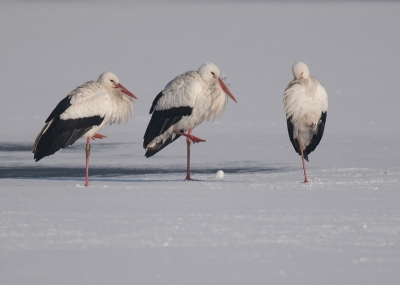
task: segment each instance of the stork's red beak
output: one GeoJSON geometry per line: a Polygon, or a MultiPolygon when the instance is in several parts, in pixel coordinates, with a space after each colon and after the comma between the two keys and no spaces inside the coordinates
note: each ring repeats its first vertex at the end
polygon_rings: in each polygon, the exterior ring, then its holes
{"type": "Polygon", "coordinates": [[[138,98],[123,86],[119,83],[116,86],[117,89],[118,87],[121,91],[122,92],[127,95],[135,99],[139,99],[138,98]]]}
{"type": "Polygon", "coordinates": [[[237,101],[233,95],[221,79],[219,77],[219,82],[221,87],[226,94],[234,101],[237,103],[237,101]]]}

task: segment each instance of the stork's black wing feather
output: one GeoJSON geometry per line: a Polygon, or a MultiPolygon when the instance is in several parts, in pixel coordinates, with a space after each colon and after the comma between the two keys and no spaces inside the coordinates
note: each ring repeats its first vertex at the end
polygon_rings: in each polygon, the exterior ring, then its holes
{"type": "Polygon", "coordinates": [[[146,148],[147,146],[153,139],[162,134],[167,130],[174,124],[180,121],[183,116],[187,116],[191,115],[192,111],[191,107],[186,106],[186,107],[173,108],[166,110],[154,111],[144,136],[144,140],[143,147],[146,148]]]}
{"type": "Polygon", "coordinates": [[[149,112],[152,116],[145,133],[143,139],[144,139],[143,146],[146,150],[145,156],[149,158],[180,137],[179,135],[172,136],[154,146],[147,148],[148,144],[152,141],[157,137],[161,135],[166,131],[173,125],[180,121],[184,116],[191,116],[193,108],[188,106],[174,107],[169,109],[161,110],[154,110],[159,100],[163,95],[162,90],[156,97],[153,102],[149,112]]]}
{"type": "Polygon", "coordinates": [[[153,101],[152,105],[150,109],[149,114],[151,114],[153,112],[158,101],[161,97],[163,95],[162,90],[155,98],[153,101]]]}
{"type": "Polygon", "coordinates": [[[150,149],[147,149],[145,155],[146,158],[153,156],[155,154],[160,151],[168,145],[178,139],[181,135],[175,135],[173,138],[171,135],[171,137],[162,143],[157,144],[156,146],[150,149]]]}
{"type": "Polygon", "coordinates": [[[317,147],[321,140],[324,132],[326,121],[327,116],[327,112],[323,112],[320,119],[318,126],[317,132],[313,137],[309,145],[306,147],[305,152],[305,153],[309,154],[313,151],[314,151],[316,147],[317,147]]]}
{"type": "MultiPolygon", "coordinates": [[[[180,121],[183,116],[188,116],[192,114],[192,108],[188,106],[176,107],[164,110],[155,110],[155,107],[158,101],[163,94],[160,92],[155,99],[150,110],[150,113],[153,113],[145,133],[144,136],[143,148],[147,148],[147,146],[153,139],[162,134],[171,127],[171,126],[180,121]]],[[[168,142],[169,145],[174,140],[168,142]]]]}
{"type": "MultiPolygon", "coordinates": [[[[93,127],[99,125],[104,121],[104,117],[97,116],[75,119],[63,120],[58,116],[56,116],[47,123],[37,137],[32,151],[34,154],[34,158],[37,162],[44,157],[51,155],[61,149],[73,144],[77,140],[81,137],[93,127]]],[[[52,114],[56,111],[57,107],[52,114]]]]}
{"type": "Polygon", "coordinates": [[[47,123],[51,121],[51,119],[57,116],[59,116],[66,110],[71,106],[70,100],[71,100],[70,96],[66,96],[63,100],[61,100],[46,120],[45,123],[47,123]]]}
{"type": "Polygon", "coordinates": [[[293,146],[295,151],[300,155],[301,155],[301,152],[299,146],[298,140],[293,138],[293,133],[294,127],[291,121],[291,117],[290,116],[287,120],[287,124],[288,134],[291,142],[293,146]]]}

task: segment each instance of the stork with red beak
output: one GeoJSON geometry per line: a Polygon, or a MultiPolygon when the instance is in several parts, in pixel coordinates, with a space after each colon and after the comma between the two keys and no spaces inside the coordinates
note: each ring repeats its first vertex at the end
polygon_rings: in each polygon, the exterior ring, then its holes
{"type": "Polygon", "coordinates": [[[85,186],[89,186],[89,171],[90,139],[107,137],[98,133],[107,123],[111,124],[118,123],[126,123],[133,113],[133,100],[138,98],[120,84],[117,76],[110,72],[104,72],[99,77],[97,81],[90,81],[78,87],[61,100],[46,120],[43,128],[36,138],[32,151],[34,154],[34,159],[38,161],[45,157],[53,154],[61,149],[73,144],[77,140],[82,137],[86,138],[86,181],[85,186]]]}
{"type": "Polygon", "coordinates": [[[205,142],[205,140],[197,137],[192,134],[193,129],[205,120],[212,121],[222,114],[226,106],[229,97],[236,102],[235,98],[229,90],[221,78],[220,71],[216,65],[212,63],[205,63],[196,71],[190,71],[178,76],[167,84],[163,90],[158,94],[154,100],[149,112],[152,116],[145,133],[143,146],[146,150],[145,157],[151,157],[181,136],[185,136],[187,143],[187,171],[186,180],[192,180],[190,173],[190,149],[191,143],[205,142]]]}

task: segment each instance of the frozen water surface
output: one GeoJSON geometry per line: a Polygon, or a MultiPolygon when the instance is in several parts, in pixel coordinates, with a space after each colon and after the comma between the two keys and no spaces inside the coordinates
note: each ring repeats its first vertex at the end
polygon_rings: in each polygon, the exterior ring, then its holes
{"type": "Polygon", "coordinates": [[[400,276],[399,117],[398,75],[400,42],[398,35],[400,4],[396,2],[285,2],[214,1],[199,3],[150,1],[120,2],[0,2],[0,10],[2,95],[0,101],[0,284],[398,284],[400,276]],[[152,100],[170,79],[190,69],[196,69],[206,61],[213,61],[226,74],[230,89],[240,103],[230,102],[221,118],[212,123],[204,123],[193,132],[208,141],[192,147],[192,173],[197,182],[185,182],[186,144],[182,138],[148,160],[144,156],[142,138],[150,117],[148,113],[152,100]],[[91,186],[84,188],[84,141],[80,141],[56,154],[35,164],[30,149],[45,120],[57,103],[75,87],[87,80],[96,79],[105,69],[116,73],[124,86],[138,96],[133,119],[127,125],[107,127],[102,131],[108,139],[93,141],[91,161],[91,186]],[[291,66],[296,60],[303,60],[328,91],[329,107],[325,135],[307,165],[310,183],[303,184],[301,161],[288,140],[282,104],[283,91],[292,77],[291,66]],[[218,170],[225,171],[222,179],[215,178],[218,170]]]}

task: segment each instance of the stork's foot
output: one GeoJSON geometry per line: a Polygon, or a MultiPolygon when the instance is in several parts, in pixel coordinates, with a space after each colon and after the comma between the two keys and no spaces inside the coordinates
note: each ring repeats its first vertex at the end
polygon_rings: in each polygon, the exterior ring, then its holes
{"type": "Polygon", "coordinates": [[[97,139],[102,139],[107,137],[104,135],[99,134],[95,134],[92,138],[94,141],[97,137],[97,139]]]}
{"type": "Polygon", "coordinates": [[[185,179],[185,181],[200,181],[196,179],[192,179],[192,178],[187,176],[185,179]]]}
{"type": "Polygon", "coordinates": [[[206,140],[199,138],[193,135],[180,132],[176,131],[174,131],[174,133],[180,135],[184,136],[189,139],[192,141],[190,142],[197,143],[202,142],[206,142],[206,140]]]}
{"type": "Polygon", "coordinates": [[[191,135],[189,136],[188,134],[187,138],[189,138],[193,143],[206,142],[206,140],[199,138],[195,136],[191,135]]]}
{"type": "Polygon", "coordinates": [[[303,183],[308,183],[309,181],[306,177],[303,183]]]}

